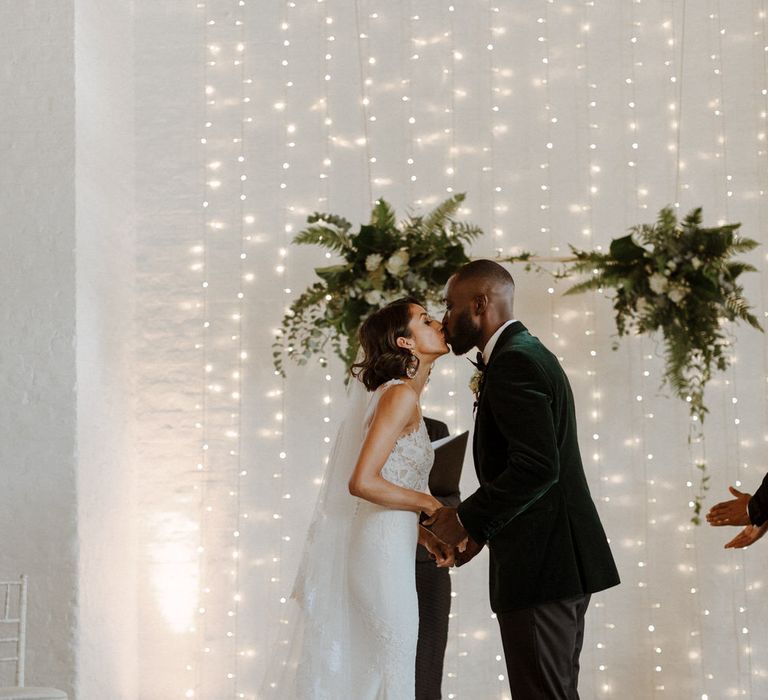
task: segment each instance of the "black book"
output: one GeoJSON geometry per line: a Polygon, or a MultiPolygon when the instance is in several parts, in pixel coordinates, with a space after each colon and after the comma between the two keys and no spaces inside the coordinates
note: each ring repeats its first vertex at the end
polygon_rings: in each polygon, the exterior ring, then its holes
{"type": "Polygon", "coordinates": [[[435,453],[434,461],[429,478],[429,490],[437,498],[453,496],[459,494],[459,485],[469,433],[466,431],[458,435],[447,437],[431,442],[435,453]]]}

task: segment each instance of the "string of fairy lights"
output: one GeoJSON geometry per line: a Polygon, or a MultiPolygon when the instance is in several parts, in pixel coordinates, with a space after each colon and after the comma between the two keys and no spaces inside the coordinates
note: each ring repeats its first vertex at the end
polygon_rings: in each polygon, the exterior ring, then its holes
{"type": "MultiPolygon", "coordinates": [[[[677,93],[668,107],[673,115],[671,126],[675,134],[675,144],[668,149],[674,153],[675,191],[675,207],[680,209],[681,193],[690,189],[690,184],[684,176],[687,170],[687,164],[683,157],[683,114],[687,114],[684,89],[686,81],[686,72],[689,67],[686,63],[687,30],[689,19],[687,2],[683,2],[679,25],[675,27],[674,16],[669,20],[669,60],[672,73],[669,80],[677,87],[677,93]],[[675,46],[679,46],[679,52],[674,52],[675,46]],[[673,70],[677,60],[677,71],[673,70]]],[[[705,661],[703,657],[702,616],[707,617],[708,611],[701,611],[696,603],[699,598],[690,597],[688,607],[690,621],[688,660],[693,674],[697,677],[698,691],[703,699],[707,697],[706,688],[708,678],[705,671],[705,661]]],[[[690,508],[694,506],[693,494],[699,491],[702,474],[697,467],[706,465],[707,458],[705,436],[697,422],[693,419],[689,426],[689,476],[685,484],[691,495],[690,508]]],[[[695,530],[691,523],[685,522],[677,527],[685,536],[685,549],[687,560],[680,563],[677,570],[695,583],[688,588],[690,596],[700,596],[698,544],[695,530]]]]}
{"type": "MultiPolygon", "coordinates": [[[[205,554],[206,541],[205,516],[208,500],[208,492],[206,474],[209,467],[208,452],[208,391],[209,315],[208,276],[209,272],[208,245],[208,224],[207,209],[209,205],[207,194],[207,181],[209,169],[207,161],[207,140],[206,131],[208,104],[209,99],[207,73],[206,69],[204,75],[203,115],[205,120],[199,137],[203,166],[201,213],[201,244],[195,247],[195,260],[193,270],[203,272],[203,280],[200,284],[202,290],[200,297],[202,323],[201,340],[195,347],[201,352],[202,359],[199,416],[196,426],[201,432],[199,461],[196,467],[201,476],[198,484],[200,513],[199,538],[197,556],[199,584],[197,613],[202,615],[202,594],[206,561],[205,554]]],[[[186,682],[185,698],[201,697],[203,655],[197,655],[186,666],[187,672],[192,674],[191,680],[186,682]]],[[[205,3],[197,3],[203,23],[204,53],[203,61],[207,69],[208,36],[208,22],[205,3]]],[[[194,634],[197,647],[203,647],[204,634],[202,622],[198,619],[191,629],[194,634]]]]}
{"type": "MultiPolygon", "coordinates": [[[[509,252],[516,223],[505,176],[497,168],[513,146],[507,135],[516,116],[511,112],[523,81],[511,65],[509,41],[523,21],[490,0],[482,6],[481,32],[465,45],[467,33],[457,31],[468,9],[447,0],[435,11],[409,1],[399,8],[358,0],[348,18],[329,0],[315,0],[311,25],[320,38],[315,80],[320,108],[313,117],[323,140],[320,159],[313,167],[305,160],[304,115],[296,98],[299,56],[310,22],[298,18],[307,8],[291,0],[281,2],[273,59],[283,93],[274,98],[263,91],[252,45],[254,8],[250,0],[197,2],[205,44],[203,114],[198,146],[202,165],[201,242],[192,248],[190,268],[199,287],[201,386],[196,421],[201,453],[194,469],[199,511],[199,601],[190,634],[195,644],[179,697],[255,699],[262,654],[247,626],[261,608],[265,619],[280,624],[290,588],[293,562],[301,548],[300,509],[316,496],[320,464],[308,475],[295,468],[309,457],[290,437],[296,432],[295,385],[273,374],[265,381],[250,364],[249,318],[258,285],[279,285],[283,311],[304,283],[290,263],[290,241],[309,208],[345,213],[348,202],[330,195],[345,185],[334,165],[338,149],[357,148],[368,197],[363,212],[395,182],[408,196],[407,205],[422,205],[479,183],[488,188],[487,208],[479,213],[494,250],[509,252]],[[360,130],[349,136],[334,124],[338,41],[356,41],[360,130]],[[270,240],[275,260],[251,260],[259,202],[256,179],[264,176],[280,227],[270,240]],[[254,158],[249,141],[264,110],[281,131],[279,172],[269,174],[254,158]],[[479,93],[464,82],[468,64],[484,74],[483,129],[462,132],[462,106],[479,93]],[[400,76],[385,75],[371,39],[394,26],[406,36],[399,55],[400,76]],[[257,461],[246,465],[243,456],[255,434],[244,423],[244,402],[258,395],[269,418],[260,434],[264,447],[257,461]],[[267,555],[247,551],[260,525],[247,498],[258,482],[270,495],[267,555]],[[440,75],[439,104],[425,104],[413,84],[427,70],[440,75]],[[401,183],[384,170],[385,152],[391,139],[402,139],[401,183]],[[247,585],[254,571],[268,582],[268,601],[255,600],[247,585]],[[394,136],[385,104],[391,89],[402,103],[394,136]],[[314,191],[298,187],[310,176],[318,181],[314,191]],[[478,174],[468,168],[481,150],[478,174]],[[432,166],[434,178],[421,176],[432,166]]],[[[580,98],[587,124],[580,157],[585,198],[569,212],[581,225],[581,244],[592,249],[604,238],[594,211],[606,203],[600,192],[610,164],[620,159],[629,180],[624,215],[645,220],[652,194],[640,156],[653,147],[651,126],[641,122],[638,87],[664,73],[665,151],[675,160],[675,204],[697,179],[681,157],[682,78],[698,67],[683,64],[687,2],[663,0],[663,24],[652,28],[645,18],[648,2],[633,0],[622,19],[622,52],[627,58],[624,152],[617,156],[603,148],[607,117],[598,96],[609,88],[600,82],[599,41],[592,26],[602,10],[601,0],[542,0],[524,23],[540,48],[529,114],[540,120],[528,181],[538,209],[530,218],[551,255],[559,255],[571,231],[559,231],[565,220],[557,209],[552,167],[568,128],[555,91],[570,67],[553,47],[552,23],[568,21],[576,30],[580,98]],[[654,38],[662,49],[656,65],[644,64],[654,38]]],[[[649,545],[663,534],[659,463],[652,395],[660,377],[659,360],[643,339],[630,354],[628,386],[638,387],[632,406],[634,439],[625,452],[643,485],[635,513],[638,532],[613,541],[614,553],[638,573],[628,576],[638,591],[624,594],[644,610],[639,677],[656,698],[669,694],[675,650],[657,637],[671,603],[649,545]]],[[[600,512],[618,523],[616,497],[625,482],[618,468],[606,470],[609,424],[603,408],[610,378],[603,369],[601,338],[609,333],[593,294],[578,317],[556,295],[550,280],[529,278],[522,282],[546,293],[550,338],[561,361],[567,349],[568,371],[585,372],[584,451],[600,512]],[[565,330],[584,332],[583,345],[571,345],[565,330]]],[[[454,656],[446,658],[446,697],[472,697],[465,684],[478,662],[476,648],[490,655],[484,668],[498,669],[487,685],[487,695],[502,698],[509,692],[500,644],[492,644],[495,622],[486,610],[475,610],[455,585],[451,620],[454,656]]],[[[686,607],[677,614],[687,628],[691,682],[701,700],[716,698],[723,682],[711,671],[718,665],[700,596],[701,532],[685,524],[676,533],[684,548],[679,565],[680,580],[687,583],[686,607]]],[[[725,104],[727,80],[724,59],[729,34],[720,0],[710,0],[710,38],[715,143],[713,151],[725,220],[730,221],[732,202],[743,203],[751,185],[744,174],[732,172],[730,105],[725,104]]],[[[750,606],[751,582],[740,553],[727,568],[734,617],[729,635],[738,641],[736,693],[749,698],[759,691],[752,649],[756,614],[750,606]]],[[[615,609],[599,598],[588,616],[595,645],[589,673],[596,695],[610,697],[626,688],[626,672],[615,665],[618,620],[615,609]]],[[[750,441],[742,421],[740,374],[736,368],[721,380],[726,452],[738,483],[756,481],[745,446],[750,441]]],[[[466,393],[456,361],[445,361],[424,404],[447,420],[453,431],[467,428],[466,393]]],[[[764,216],[766,180],[766,86],[764,77],[755,81],[757,178],[760,182],[759,216],[764,216]]],[[[316,398],[320,440],[328,449],[334,427],[335,365],[331,361],[321,375],[323,389],[316,398]]],[[[766,43],[766,0],[754,0],[755,40],[766,43]]],[[[707,458],[704,438],[690,447],[691,463],[707,458]]],[[[686,130],[696,115],[696,106],[686,102],[686,130]]],[[[699,472],[692,466],[687,491],[695,492],[699,472]]],[[[768,72],[768,50],[760,58],[768,72]]]]}
{"type": "Polygon", "coordinates": [[[250,83],[245,74],[245,37],[244,16],[245,0],[235,0],[227,11],[202,2],[197,7],[204,11],[204,120],[201,140],[205,174],[203,209],[203,342],[204,370],[203,403],[204,456],[197,468],[201,472],[200,585],[197,626],[201,655],[197,663],[188,665],[195,673],[194,688],[187,689],[186,697],[201,697],[224,681],[238,698],[244,695],[238,690],[240,657],[248,652],[239,649],[240,567],[239,537],[242,524],[247,518],[240,501],[242,480],[247,474],[242,465],[242,395],[244,363],[247,357],[242,336],[245,296],[244,283],[254,277],[245,270],[247,232],[245,225],[254,219],[244,209],[247,179],[244,146],[245,109],[251,98],[245,92],[250,83]],[[213,265],[209,248],[236,249],[235,284],[225,284],[213,265]],[[219,614],[228,620],[221,632],[216,632],[219,614]],[[239,106],[236,110],[227,109],[232,102],[239,106]],[[222,588],[213,588],[223,580],[222,588]],[[231,349],[218,351],[224,345],[231,349]]]}
{"type": "MultiPolygon", "coordinates": [[[[596,86],[593,82],[589,40],[594,2],[586,0],[581,9],[579,41],[576,47],[582,54],[579,69],[583,72],[585,121],[589,131],[600,126],[592,120],[597,103],[592,98],[596,86]]],[[[595,223],[593,214],[599,189],[598,183],[601,169],[596,159],[595,150],[591,148],[587,137],[586,160],[586,224],[581,232],[586,245],[591,249],[595,244],[595,223]]],[[[587,373],[590,378],[589,396],[591,400],[589,408],[589,418],[593,440],[596,444],[603,431],[601,399],[602,395],[597,348],[590,347],[587,373]]],[[[610,479],[605,473],[602,451],[595,446],[584,455],[587,463],[592,462],[598,478],[594,485],[596,498],[601,509],[611,501],[606,492],[605,484],[610,479]]],[[[612,675],[607,662],[607,643],[597,649],[593,670],[593,686],[605,694],[612,689],[612,675]]],[[[594,296],[589,298],[585,334],[591,340],[597,336],[597,323],[596,300],[594,296]]],[[[591,613],[599,630],[608,629],[613,625],[608,620],[604,601],[597,601],[592,606],[596,609],[591,613]]]]}
{"type": "MultiPolygon", "coordinates": [[[[768,3],[764,0],[754,4],[754,13],[756,45],[759,57],[756,62],[755,83],[753,90],[756,105],[755,121],[758,129],[755,141],[755,178],[757,186],[757,214],[756,221],[758,230],[765,231],[768,223],[768,214],[766,210],[766,195],[768,188],[768,3]]],[[[763,264],[761,269],[762,315],[764,324],[768,316],[768,256],[764,252],[761,256],[763,264]]],[[[758,607],[762,604],[762,587],[759,582],[750,581],[747,587],[748,593],[758,607]]],[[[763,376],[768,386],[768,344],[763,343],[763,376]]],[[[754,668],[755,677],[765,678],[766,674],[764,661],[754,668]]],[[[759,478],[758,474],[752,474],[748,489],[756,489],[759,478]]],[[[768,390],[765,386],[763,390],[765,411],[768,415],[768,390]]],[[[768,442],[768,435],[764,434],[763,439],[757,443],[764,445],[768,442]]],[[[761,473],[765,468],[765,459],[760,457],[761,473]]]]}
{"type": "MultiPolygon", "coordinates": [[[[456,35],[454,23],[455,15],[455,5],[449,1],[444,7],[444,50],[447,57],[442,60],[442,77],[448,93],[443,110],[445,117],[443,132],[447,146],[447,161],[442,164],[442,182],[445,192],[450,196],[453,192],[456,173],[456,95],[457,91],[456,76],[456,64],[462,59],[462,53],[456,44],[456,35]]],[[[449,621],[453,622],[454,631],[455,655],[449,654],[447,648],[444,666],[445,686],[449,700],[457,697],[456,683],[459,673],[459,663],[468,653],[464,645],[469,633],[464,629],[461,613],[463,598],[452,580],[451,593],[451,605],[449,621]]],[[[456,382],[455,361],[450,368],[444,362],[440,369],[442,375],[452,382],[454,407],[448,413],[455,415],[457,389],[456,382]]]]}
{"type": "MultiPolygon", "coordinates": [[[[722,163],[720,176],[724,194],[721,205],[724,216],[723,223],[731,221],[731,210],[729,202],[734,194],[733,175],[730,168],[727,133],[728,107],[725,102],[724,73],[724,37],[727,31],[722,21],[720,2],[716,0],[710,14],[711,32],[714,36],[716,51],[710,55],[713,73],[716,77],[717,96],[711,105],[716,137],[716,156],[722,163]]],[[[734,638],[743,640],[741,653],[736,655],[739,667],[738,690],[741,696],[746,690],[752,697],[752,664],[749,638],[750,622],[749,607],[747,603],[747,583],[743,559],[744,553],[740,553],[742,561],[733,564],[732,589],[732,601],[734,638]]],[[[726,441],[726,445],[734,447],[733,457],[727,448],[726,455],[731,471],[735,472],[735,483],[740,485],[744,470],[749,466],[742,461],[741,438],[736,365],[738,357],[733,349],[730,353],[732,364],[724,383],[729,388],[722,391],[723,412],[728,432],[734,435],[726,441]]]]}
{"type": "MultiPolygon", "coordinates": [[[[641,338],[634,348],[630,348],[628,366],[631,382],[638,381],[639,391],[632,404],[639,435],[634,437],[632,446],[633,470],[640,474],[642,486],[641,527],[640,535],[633,544],[636,551],[637,582],[645,613],[645,624],[644,665],[651,668],[656,677],[653,687],[654,696],[664,688],[661,660],[663,649],[654,639],[656,628],[656,609],[651,602],[652,594],[649,584],[650,577],[646,575],[649,558],[649,490],[648,457],[652,457],[647,447],[647,420],[653,416],[647,413],[643,402],[646,395],[646,379],[650,374],[647,364],[652,355],[647,354],[647,341],[641,338]],[[640,371],[636,367],[637,354],[640,358],[640,371]],[[655,659],[650,648],[655,650],[655,659]]],[[[627,199],[633,204],[633,208],[628,204],[625,208],[625,214],[631,212],[631,218],[642,216],[647,205],[642,202],[643,195],[648,193],[640,187],[639,165],[641,136],[639,118],[638,99],[636,87],[638,81],[637,72],[642,63],[638,59],[636,47],[643,34],[642,27],[635,17],[635,0],[627,8],[627,30],[623,36],[629,60],[629,69],[624,77],[627,132],[630,136],[629,148],[625,155],[628,175],[630,182],[627,188],[634,194],[627,199]]]]}
{"type": "Polygon", "coordinates": [[[248,518],[248,513],[243,511],[243,482],[248,473],[242,461],[244,363],[247,358],[243,336],[244,324],[243,319],[246,309],[244,286],[246,273],[247,243],[250,239],[245,222],[247,193],[246,184],[248,179],[245,146],[245,127],[248,122],[247,107],[251,101],[248,86],[252,83],[246,73],[246,46],[247,34],[245,6],[247,0],[237,0],[234,24],[236,37],[234,56],[232,60],[233,74],[238,76],[240,88],[239,101],[239,130],[233,140],[237,143],[236,167],[239,171],[239,185],[236,234],[239,241],[237,256],[237,287],[235,305],[236,310],[232,317],[236,324],[236,333],[230,338],[236,343],[235,354],[236,368],[232,374],[234,385],[231,397],[236,403],[236,410],[231,415],[231,425],[228,436],[236,441],[236,478],[234,486],[235,509],[234,526],[232,533],[232,554],[234,561],[234,592],[227,615],[233,619],[233,646],[235,654],[232,683],[235,698],[243,698],[241,672],[243,665],[242,658],[255,656],[255,650],[243,647],[241,638],[240,611],[243,598],[242,553],[240,543],[242,530],[248,518]]]}
{"type": "MultiPolygon", "coordinates": [[[[279,100],[273,104],[280,126],[280,152],[281,168],[278,191],[274,193],[279,214],[277,218],[280,231],[277,263],[274,267],[274,273],[280,288],[286,289],[288,250],[292,228],[288,216],[289,206],[288,173],[290,169],[290,155],[296,146],[297,128],[291,113],[293,85],[289,75],[292,40],[291,27],[296,3],[287,0],[280,5],[279,46],[279,83],[281,92],[279,100]]],[[[292,540],[285,523],[284,505],[289,499],[290,491],[286,490],[286,463],[289,457],[287,439],[287,420],[288,406],[286,396],[286,381],[284,377],[278,377],[271,394],[279,399],[279,409],[275,416],[279,441],[277,459],[270,460],[273,466],[272,477],[274,495],[272,502],[273,510],[272,519],[276,521],[277,551],[272,555],[273,570],[269,581],[272,585],[270,598],[278,600],[278,630],[286,623],[285,611],[288,600],[284,579],[285,575],[284,559],[287,548],[292,540]]]]}

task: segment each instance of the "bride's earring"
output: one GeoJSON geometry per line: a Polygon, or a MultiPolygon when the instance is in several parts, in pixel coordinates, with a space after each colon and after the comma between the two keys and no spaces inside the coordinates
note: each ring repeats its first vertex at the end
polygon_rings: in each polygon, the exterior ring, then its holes
{"type": "Polygon", "coordinates": [[[413,379],[416,375],[418,370],[419,364],[419,360],[417,356],[412,352],[406,369],[406,374],[409,379],[413,379]]]}

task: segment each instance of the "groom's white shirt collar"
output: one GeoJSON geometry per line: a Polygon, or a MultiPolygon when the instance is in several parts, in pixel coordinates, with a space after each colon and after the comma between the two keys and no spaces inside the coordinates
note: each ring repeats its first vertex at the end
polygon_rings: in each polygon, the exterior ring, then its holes
{"type": "Polygon", "coordinates": [[[511,324],[516,322],[516,319],[511,319],[502,324],[495,332],[488,341],[482,350],[483,359],[486,364],[489,362],[492,352],[501,334],[505,328],[511,324]]]}

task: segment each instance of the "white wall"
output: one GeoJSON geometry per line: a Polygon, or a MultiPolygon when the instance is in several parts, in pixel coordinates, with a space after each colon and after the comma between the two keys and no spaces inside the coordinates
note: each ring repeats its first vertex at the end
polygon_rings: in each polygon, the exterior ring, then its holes
{"type": "Polygon", "coordinates": [[[0,25],[0,55],[3,68],[3,99],[0,105],[0,210],[2,214],[0,272],[3,331],[0,341],[2,396],[0,417],[0,576],[14,577],[25,571],[30,577],[27,683],[56,685],[70,692],[74,689],[77,629],[76,413],[75,212],[75,94],[73,2],[21,3],[3,13],[0,25]]]}
{"type": "Polygon", "coordinates": [[[3,400],[0,417],[2,478],[0,489],[0,576],[30,575],[27,683],[62,687],[72,699],[136,698],[135,527],[131,365],[134,309],[132,31],[130,3],[117,0],[108,3],[84,1],[22,3],[2,11],[0,50],[5,73],[2,107],[0,193],[4,255],[0,255],[4,332],[1,343],[3,400]]]}
{"type": "Polygon", "coordinates": [[[138,697],[136,588],[136,486],[133,421],[134,401],[135,224],[134,219],[133,17],[131,1],[122,0],[79,0],[75,5],[76,158],[76,199],[77,433],[77,526],[79,550],[77,689],[80,700],[128,700],[138,697]]]}

